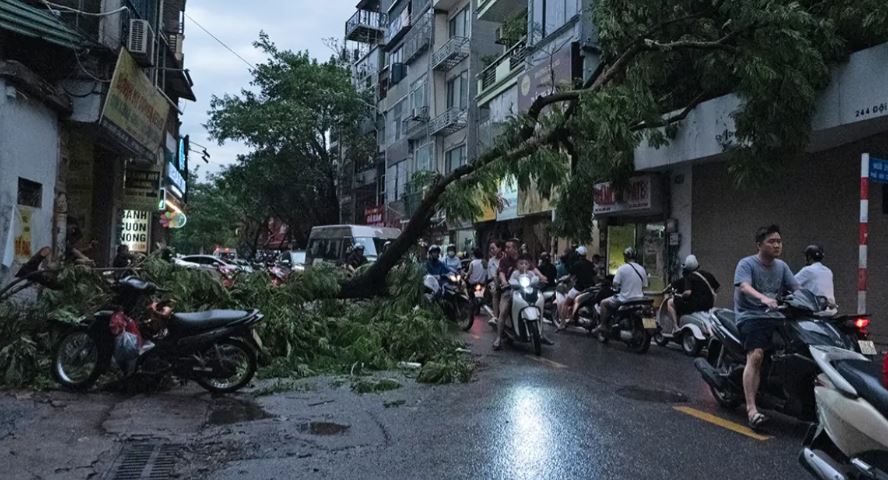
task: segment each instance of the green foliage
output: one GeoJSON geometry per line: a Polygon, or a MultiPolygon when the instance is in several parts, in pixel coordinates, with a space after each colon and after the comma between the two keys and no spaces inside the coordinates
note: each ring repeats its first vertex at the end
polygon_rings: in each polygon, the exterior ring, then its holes
{"type": "MultiPolygon", "coordinates": [[[[224,188],[223,182],[219,181],[217,176],[210,176],[206,182],[193,182],[189,184],[188,227],[172,231],[173,235],[172,245],[177,251],[189,253],[210,252],[217,246],[233,247],[239,245],[240,241],[238,226],[247,224],[255,219],[254,212],[244,207],[249,205],[242,202],[237,190],[224,188]]],[[[190,179],[197,179],[199,174],[195,171],[189,174],[190,179]]]]}
{"type": "Polygon", "coordinates": [[[360,394],[373,393],[379,393],[396,389],[401,388],[401,384],[395,380],[387,378],[384,378],[379,380],[361,380],[355,383],[352,387],[353,391],[360,394]]]}

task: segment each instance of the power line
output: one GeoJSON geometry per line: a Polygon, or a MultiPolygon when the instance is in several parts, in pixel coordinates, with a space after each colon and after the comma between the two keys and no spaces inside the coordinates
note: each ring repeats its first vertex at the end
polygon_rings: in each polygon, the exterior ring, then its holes
{"type": "Polygon", "coordinates": [[[256,68],[254,64],[253,64],[248,61],[234,50],[204,27],[186,12],[185,16],[202,30],[206,33],[221,45],[252,69],[256,68]]]}

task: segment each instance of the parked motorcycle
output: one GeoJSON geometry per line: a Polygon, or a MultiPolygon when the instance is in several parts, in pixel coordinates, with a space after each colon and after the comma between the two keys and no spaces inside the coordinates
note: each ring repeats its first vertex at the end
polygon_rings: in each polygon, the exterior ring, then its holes
{"type": "Polygon", "coordinates": [[[113,304],[105,307],[63,335],[54,350],[51,373],[61,386],[73,390],[85,390],[92,386],[101,375],[109,371],[115,350],[115,337],[112,333],[112,321],[125,315],[128,321],[133,316],[143,336],[148,338],[135,360],[130,372],[159,376],[171,373],[182,379],[192,379],[209,391],[221,393],[233,392],[245,386],[254,376],[257,366],[257,353],[260,342],[253,329],[264,317],[257,311],[214,310],[202,312],[173,314],[163,321],[167,324],[160,326],[151,323],[158,321],[149,315],[140,316],[135,313],[145,313],[145,299],[159,290],[154,284],[132,277],[126,277],[116,282],[112,288],[115,294],[113,304]]]}
{"type": "Polygon", "coordinates": [[[512,295],[512,308],[511,315],[507,318],[504,331],[508,342],[532,343],[535,355],[542,355],[542,318],[544,306],[544,298],[539,288],[539,282],[537,277],[528,275],[521,275],[510,281],[509,288],[503,291],[503,295],[512,295]]]}
{"type": "Polygon", "coordinates": [[[872,358],[878,354],[874,343],[869,333],[868,328],[870,321],[869,315],[865,314],[860,314],[856,315],[844,315],[831,317],[826,320],[849,340],[854,347],[854,351],[868,356],[872,358]]]}
{"type": "MultiPolygon", "coordinates": [[[[761,381],[757,400],[760,405],[809,422],[815,418],[815,405],[812,384],[820,370],[810,353],[810,346],[832,346],[840,348],[854,348],[828,321],[814,314],[823,310],[824,304],[810,291],[801,290],[778,300],[780,306],[778,310],[766,314],[783,321],[774,336],[771,347],[766,350],[761,370],[761,381]]],[[[724,408],[734,409],[744,401],[742,381],[743,372],[746,362],[746,354],[736,322],[734,310],[714,309],[710,318],[712,336],[709,342],[707,358],[696,358],[695,366],[709,386],[716,401],[724,408]]]]}
{"type": "Polygon", "coordinates": [[[888,479],[888,390],[881,380],[881,365],[858,353],[834,347],[812,346],[810,350],[814,360],[823,372],[817,378],[814,389],[817,407],[818,424],[812,426],[806,439],[798,461],[816,478],[825,480],[840,479],[888,479]]]}
{"type": "Polygon", "coordinates": [[[275,286],[280,286],[287,282],[291,273],[291,269],[288,267],[289,262],[279,262],[271,265],[268,269],[272,284],[275,286]]]}
{"type": "Polygon", "coordinates": [[[438,303],[448,318],[453,321],[464,331],[470,330],[474,322],[475,313],[472,301],[469,299],[465,284],[460,274],[453,273],[437,277],[427,274],[424,279],[424,284],[426,288],[426,297],[429,302],[438,303]]]}
{"type": "MultiPolygon", "coordinates": [[[[656,330],[656,320],[653,309],[653,299],[649,298],[641,299],[624,303],[610,316],[608,333],[598,332],[597,337],[601,343],[607,343],[611,340],[621,341],[625,343],[630,351],[641,354],[649,350],[651,339],[656,330]]],[[[587,311],[591,308],[589,328],[591,333],[601,323],[600,305],[596,304],[593,306],[581,305],[580,310],[587,311]]],[[[584,319],[583,315],[578,310],[578,316],[584,319]]]]}
{"type": "Polygon", "coordinates": [[[675,289],[669,287],[664,292],[664,298],[657,312],[656,318],[657,322],[657,331],[654,336],[654,340],[657,345],[664,347],[673,342],[679,344],[686,355],[696,357],[708,341],[710,335],[708,318],[711,314],[707,311],[703,311],[681,316],[677,323],[668,310],[668,301],[676,295],[675,289]]]}

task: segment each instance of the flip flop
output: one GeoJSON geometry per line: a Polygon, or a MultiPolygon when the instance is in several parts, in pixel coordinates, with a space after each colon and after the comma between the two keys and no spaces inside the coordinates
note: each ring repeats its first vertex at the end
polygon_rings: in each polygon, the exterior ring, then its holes
{"type": "Polygon", "coordinates": [[[754,430],[758,430],[768,423],[769,419],[768,417],[757,411],[756,413],[748,417],[748,423],[750,428],[754,430]]]}

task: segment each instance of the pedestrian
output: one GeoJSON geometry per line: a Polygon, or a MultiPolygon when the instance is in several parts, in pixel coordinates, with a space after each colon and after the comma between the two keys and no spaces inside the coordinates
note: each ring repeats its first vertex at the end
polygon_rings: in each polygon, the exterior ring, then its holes
{"type": "Polygon", "coordinates": [[[511,239],[506,242],[504,254],[499,262],[498,278],[498,290],[501,292],[499,304],[499,314],[497,318],[497,337],[493,344],[493,350],[500,350],[504,331],[505,323],[507,316],[511,315],[511,309],[512,299],[508,292],[502,292],[509,286],[509,280],[517,265],[519,254],[520,242],[516,239],[511,239]]]}
{"type": "Polygon", "coordinates": [[[779,258],[782,253],[782,239],[779,227],[774,225],[759,228],[755,236],[757,254],[743,258],[737,265],[734,278],[734,303],[738,327],[748,359],[743,374],[743,383],[749,426],[754,429],[760,428],[768,421],[767,417],[758,411],[756,401],[760,380],[761,367],[764,356],[764,350],[770,346],[773,334],[783,320],[783,316],[777,312],[778,304],[776,297],[788,291],[799,290],[799,284],[788,266],[779,258]]]}
{"type": "Polygon", "coordinates": [[[491,293],[491,298],[493,315],[488,322],[490,325],[495,326],[499,315],[500,291],[497,279],[498,279],[499,264],[503,253],[503,245],[496,241],[491,241],[489,245],[487,268],[487,278],[489,283],[488,288],[491,293]]]}

